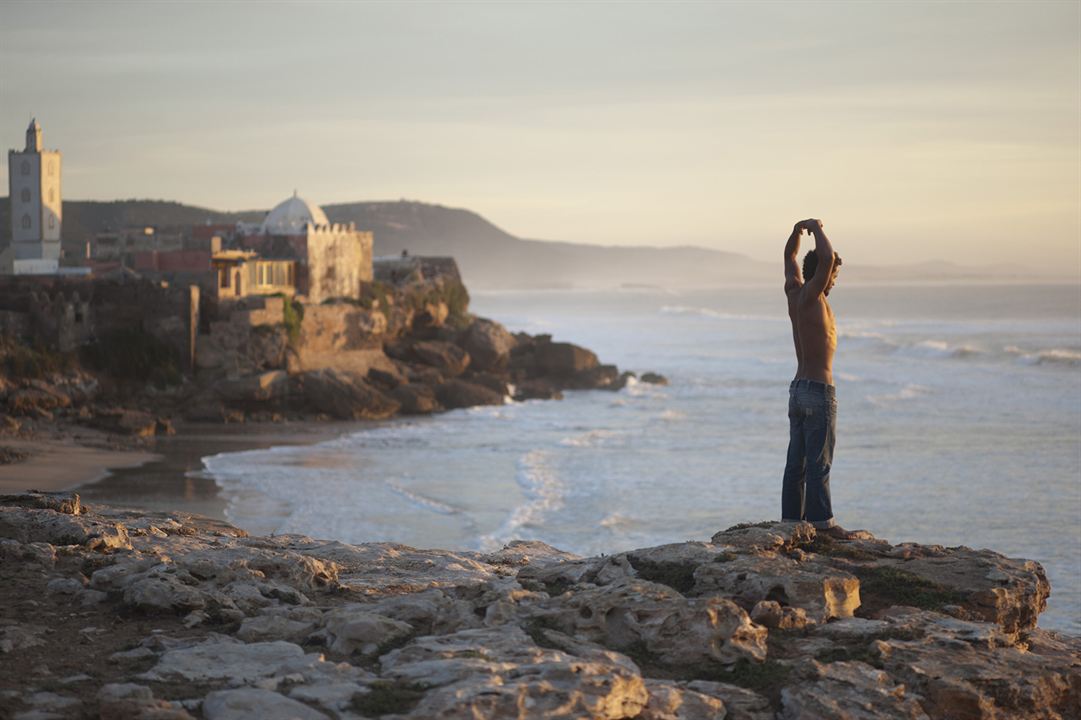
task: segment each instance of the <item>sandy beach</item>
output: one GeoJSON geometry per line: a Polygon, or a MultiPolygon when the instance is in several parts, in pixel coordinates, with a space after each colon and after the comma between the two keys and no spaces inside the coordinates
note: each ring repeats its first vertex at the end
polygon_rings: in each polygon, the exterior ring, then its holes
{"type": "Polygon", "coordinates": [[[109,450],[77,444],[71,440],[6,440],[3,445],[9,449],[31,453],[25,461],[0,465],[0,492],[11,493],[34,489],[46,491],[69,490],[87,483],[92,483],[107,475],[110,469],[137,467],[157,458],[156,454],[142,450],[109,450]]]}
{"type": "Polygon", "coordinates": [[[30,453],[26,460],[0,465],[0,493],[17,493],[32,489],[46,491],[76,490],[88,502],[151,510],[179,510],[224,519],[224,503],[219,499],[217,487],[213,480],[197,475],[202,468],[202,458],[212,455],[274,446],[317,443],[360,429],[365,423],[332,422],[328,423],[304,422],[280,424],[181,424],[176,435],[153,439],[143,448],[112,447],[107,435],[93,431],[74,433],[55,432],[49,435],[30,438],[4,438],[0,445],[12,451],[30,453]]]}

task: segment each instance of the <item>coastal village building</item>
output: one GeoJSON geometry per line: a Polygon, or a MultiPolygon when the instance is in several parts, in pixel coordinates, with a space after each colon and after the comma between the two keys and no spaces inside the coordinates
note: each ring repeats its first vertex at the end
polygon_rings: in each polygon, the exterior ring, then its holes
{"type": "Polygon", "coordinates": [[[56,274],[59,270],[62,211],[61,188],[61,152],[43,149],[42,128],[34,118],[26,130],[25,147],[22,151],[10,150],[8,158],[11,231],[11,245],[0,254],[0,274],[56,274]]]}
{"type": "Polygon", "coordinates": [[[210,261],[216,273],[216,285],[215,294],[220,299],[240,298],[256,295],[278,295],[293,296],[296,291],[296,274],[297,262],[293,260],[276,260],[260,259],[254,251],[229,250],[214,253],[210,261]]]}
{"type": "Polygon", "coordinates": [[[355,299],[360,297],[362,284],[373,279],[372,258],[373,237],[371,232],[358,231],[354,224],[331,224],[320,207],[301,198],[294,192],[293,196],[280,203],[269,212],[260,227],[242,227],[238,242],[241,248],[257,252],[261,258],[277,260],[295,260],[297,264],[295,280],[297,294],[305,296],[308,302],[315,304],[334,299],[355,299]]]}

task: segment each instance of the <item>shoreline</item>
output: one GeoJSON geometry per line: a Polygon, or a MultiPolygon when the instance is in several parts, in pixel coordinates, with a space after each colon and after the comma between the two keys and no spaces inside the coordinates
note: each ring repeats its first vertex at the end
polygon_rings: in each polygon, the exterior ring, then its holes
{"type": "Polygon", "coordinates": [[[300,422],[254,424],[183,423],[178,425],[176,435],[155,438],[144,447],[125,447],[106,434],[83,428],[73,431],[58,431],[34,437],[0,438],[0,447],[31,453],[25,460],[0,465],[0,494],[15,494],[35,490],[47,492],[77,492],[87,502],[144,510],[189,512],[225,520],[225,502],[219,497],[217,484],[211,479],[198,477],[203,458],[221,453],[255,450],[278,446],[309,445],[330,440],[377,424],[370,421],[341,422],[304,421],[300,422]]]}
{"type": "Polygon", "coordinates": [[[18,493],[33,489],[51,492],[66,491],[93,484],[109,476],[113,470],[127,469],[139,467],[161,457],[149,448],[106,448],[91,444],[79,442],[80,436],[65,437],[4,438],[0,443],[7,449],[31,453],[29,457],[23,460],[0,465],[0,493],[18,493]]]}
{"type": "Polygon", "coordinates": [[[154,453],[141,461],[110,467],[99,477],[72,487],[85,502],[141,510],[167,512],[188,512],[226,521],[226,504],[214,479],[201,475],[203,458],[223,453],[263,449],[276,446],[313,445],[376,425],[369,421],[340,422],[302,421],[303,422],[226,424],[210,423],[183,423],[178,425],[176,435],[159,438],[150,446],[154,453]]]}

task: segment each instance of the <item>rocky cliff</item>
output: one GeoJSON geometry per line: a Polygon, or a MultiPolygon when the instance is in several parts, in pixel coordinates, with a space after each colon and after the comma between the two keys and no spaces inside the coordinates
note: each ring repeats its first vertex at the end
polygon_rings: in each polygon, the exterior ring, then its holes
{"type": "Polygon", "coordinates": [[[30,494],[0,498],[0,658],[0,716],[18,718],[459,718],[638,718],[642,720],[845,718],[1072,718],[1081,704],[1081,640],[1037,628],[1050,588],[1040,565],[982,550],[910,544],[894,545],[866,534],[850,542],[829,540],[804,523],[740,525],[717,533],[707,542],[680,543],[591,558],[577,557],[537,542],[516,542],[493,554],[424,550],[386,543],[351,545],[299,536],[250,537],[229,525],[179,513],[151,514],[81,506],[77,496],[30,494]]]}

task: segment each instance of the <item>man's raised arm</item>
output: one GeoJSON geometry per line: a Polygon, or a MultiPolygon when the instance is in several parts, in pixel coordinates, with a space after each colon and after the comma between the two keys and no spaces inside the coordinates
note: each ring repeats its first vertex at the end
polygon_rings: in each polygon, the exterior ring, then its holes
{"type": "Polygon", "coordinates": [[[800,226],[812,233],[815,239],[815,254],[817,258],[817,264],[813,277],[804,284],[807,291],[803,296],[808,299],[815,298],[823,294],[829,286],[833,274],[835,255],[832,245],[824,232],[821,221],[816,219],[810,219],[802,222],[800,226]]]}
{"type": "Polygon", "coordinates": [[[802,280],[799,265],[797,259],[803,227],[802,222],[795,225],[784,249],[784,265],[785,281],[784,290],[786,294],[802,285],[802,280]]]}

